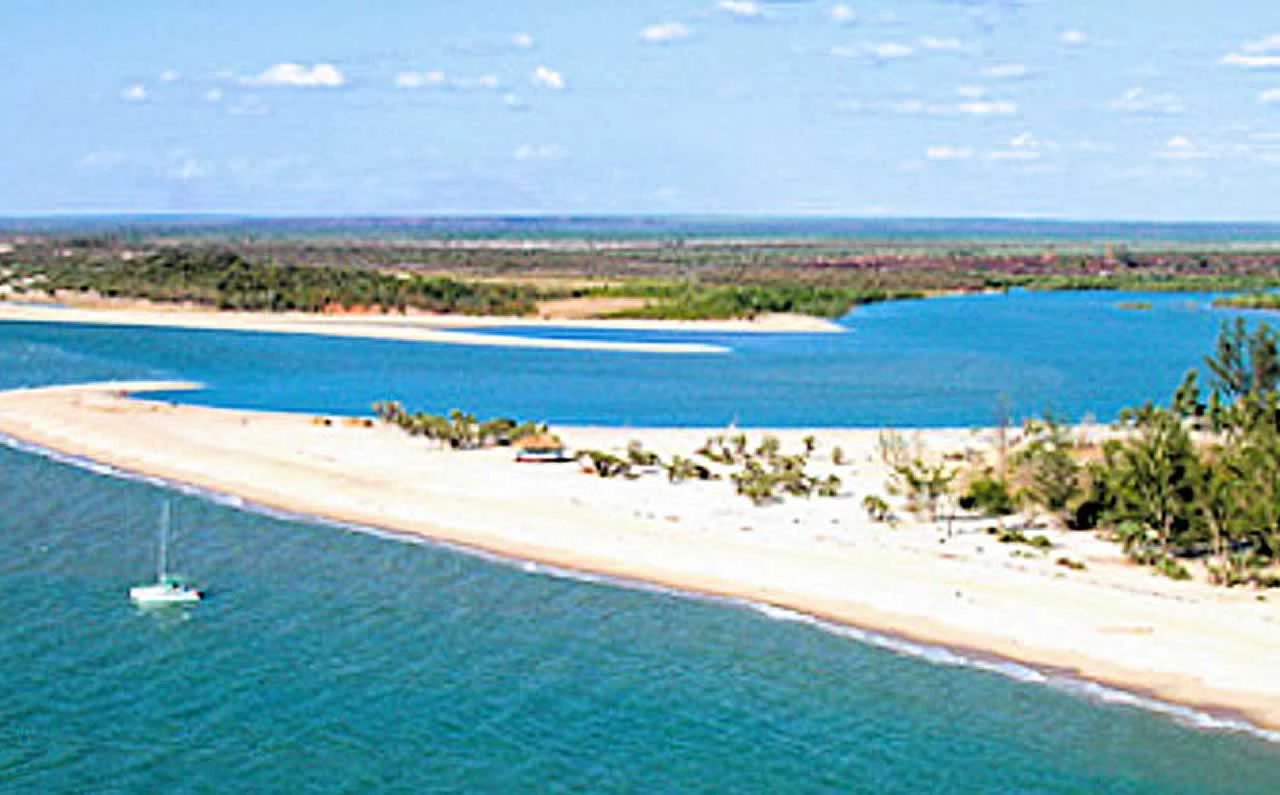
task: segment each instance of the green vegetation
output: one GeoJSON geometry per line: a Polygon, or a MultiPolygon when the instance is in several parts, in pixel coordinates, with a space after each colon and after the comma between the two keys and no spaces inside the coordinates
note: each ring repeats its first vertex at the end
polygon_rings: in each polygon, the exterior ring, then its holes
{"type": "Polygon", "coordinates": [[[1012,462],[1026,482],[1024,493],[1026,501],[1051,513],[1060,515],[1071,505],[1079,492],[1079,466],[1072,455],[1073,445],[1068,429],[1057,422],[1050,413],[1046,413],[1041,421],[1030,420],[1024,425],[1025,442],[1012,458],[1012,462]]]}
{"type": "Polygon", "coordinates": [[[1016,504],[1006,481],[995,478],[989,470],[970,482],[964,495],[957,501],[961,508],[968,511],[976,511],[986,516],[1000,517],[1012,514],[1016,511],[1016,504]]]}
{"type": "Polygon", "coordinates": [[[1280,293],[1270,292],[1256,292],[1252,293],[1219,297],[1212,302],[1213,307],[1222,308],[1268,310],[1280,310],[1280,293]]]}
{"type": "Polygon", "coordinates": [[[628,444],[625,457],[598,450],[581,450],[576,457],[587,470],[602,478],[635,479],[656,470],[665,474],[669,483],[676,484],[691,480],[713,481],[727,478],[734,486],[736,493],[759,505],[775,503],[786,497],[821,497],[832,498],[840,496],[842,485],[840,478],[833,474],[822,475],[809,471],[808,466],[818,444],[816,438],[808,437],[802,443],[802,452],[785,454],[777,437],[765,435],[756,447],[751,447],[744,433],[728,437],[722,435],[710,437],[692,456],[674,455],[666,462],[656,453],[646,449],[636,440],[628,444]],[[718,468],[702,463],[698,458],[704,459],[718,468]]]}
{"type": "Polygon", "coordinates": [[[1125,301],[1116,304],[1116,308],[1124,310],[1139,311],[1148,311],[1153,308],[1153,304],[1149,301],[1125,301]]]}
{"type": "Polygon", "coordinates": [[[387,311],[420,310],[474,314],[523,314],[533,312],[539,293],[531,288],[512,285],[461,282],[450,278],[388,273],[348,267],[253,264],[229,249],[165,248],[138,261],[69,258],[24,271],[31,284],[51,294],[57,291],[95,292],[104,297],[124,297],[166,302],[187,302],[229,310],[296,311],[317,312],[332,308],[366,307],[387,311]]]}
{"type": "Polygon", "coordinates": [[[947,466],[945,462],[939,463],[927,462],[919,455],[913,455],[900,435],[895,432],[882,432],[878,439],[878,449],[881,459],[890,469],[890,479],[887,488],[891,495],[904,497],[908,510],[918,514],[927,515],[932,522],[937,520],[942,500],[950,495],[952,484],[958,474],[958,470],[947,466]]]}
{"type": "Polygon", "coordinates": [[[1047,551],[1053,548],[1053,543],[1046,536],[1029,536],[1017,529],[1002,530],[998,528],[988,528],[987,532],[996,536],[999,543],[1025,545],[1041,551],[1047,551]]]}
{"type": "Polygon", "coordinates": [[[1171,579],[1190,579],[1187,561],[1203,561],[1211,580],[1219,584],[1272,586],[1280,582],[1280,401],[1280,356],[1276,334],[1263,323],[1251,329],[1239,318],[1233,323],[1224,323],[1212,354],[1204,358],[1211,391],[1203,400],[1195,372],[1188,374],[1167,409],[1149,404],[1121,413],[1120,436],[1105,441],[1084,467],[1076,459],[1081,452],[1051,417],[1028,426],[1028,441],[1016,454],[1030,499],[1080,529],[1103,527],[1132,559],[1171,579]]]}
{"type": "Polygon", "coordinates": [[[1280,250],[1271,245],[1226,248],[1215,244],[1146,245],[1119,249],[1104,244],[946,241],[772,240],[503,241],[426,238],[253,235],[233,225],[222,230],[178,227],[36,234],[0,238],[0,285],[17,292],[92,291],[110,297],[190,302],[225,309],[324,311],[344,307],[390,311],[411,309],[472,314],[526,315],[535,313],[542,300],[587,297],[639,299],[643,305],[618,312],[615,316],[684,319],[741,318],[782,311],[834,318],[862,304],[949,292],[1013,289],[1254,292],[1280,287],[1280,250]]]}
{"type": "Polygon", "coordinates": [[[579,452],[578,461],[584,461],[597,476],[607,479],[621,477],[631,479],[636,477],[632,469],[632,462],[602,451],[594,450],[584,450],[579,452]]]}
{"type": "Polygon", "coordinates": [[[380,401],[373,404],[374,415],[383,422],[400,428],[412,436],[435,441],[441,446],[457,450],[479,449],[496,445],[508,445],[527,437],[546,435],[548,431],[546,424],[525,421],[521,422],[507,418],[497,418],[479,422],[475,416],[455,409],[446,416],[407,412],[398,401],[380,401]]]}
{"type": "Polygon", "coordinates": [[[855,306],[879,302],[924,297],[920,291],[891,291],[850,287],[825,287],[799,284],[711,285],[687,282],[683,283],[632,283],[590,291],[592,295],[641,298],[648,299],[644,306],[612,313],[610,317],[684,320],[746,318],[772,313],[791,313],[833,318],[843,315],[855,306]]]}
{"type": "Polygon", "coordinates": [[[881,497],[877,495],[867,495],[862,502],[862,506],[867,514],[868,518],[875,522],[884,522],[888,520],[892,514],[891,509],[887,502],[881,497]]]}

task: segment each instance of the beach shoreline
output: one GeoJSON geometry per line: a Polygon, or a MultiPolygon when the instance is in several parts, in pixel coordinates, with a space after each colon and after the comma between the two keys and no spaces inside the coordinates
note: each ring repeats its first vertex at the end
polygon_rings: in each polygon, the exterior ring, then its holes
{"type": "Polygon", "coordinates": [[[629,332],[676,332],[694,334],[813,334],[842,333],[845,328],[832,320],[793,314],[765,314],[753,319],[719,320],[596,319],[573,317],[545,317],[437,314],[423,312],[323,314],[315,313],[222,311],[200,306],[127,300],[109,300],[60,303],[54,300],[18,301],[0,294],[0,321],[50,322],[309,334],[454,344],[668,353],[712,353],[726,350],[722,345],[692,341],[673,342],[558,339],[519,335],[524,330],[577,330],[629,332]],[[512,330],[511,334],[468,333],[495,329],[512,330]]]}
{"type": "MultiPolygon", "coordinates": [[[[438,452],[390,427],[366,428],[337,419],[329,426],[303,415],[202,408],[134,399],[129,393],[194,388],[190,383],[114,383],[0,392],[0,431],[23,442],[131,472],[234,496],[271,509],[412,535],[512,559],[790,611],[841,625],[1018,662],[1034,668],[1073,671],[1082,679],[1227,716],[1241,715],[1259,726],[1280,729],[1280,685],[1266,675],[1280,654],[1280,611],[1247,593],[1165,581],[1107,558],[1107,551],[1086,538],[1055,538],[1069,555],[1090,561],[1089,574],[1067,574],[1039,561],[999,558],[1003,550],[981,548],[982,535],[951,538],[942,543],[927,522],[891,530],[860,519],[856,502],[847,498],[760,509],[733,495],[728,484],[619,483],[580,475],[573,466],[515,465],[508,450],[438,452]]],[[[660,450],[685,450],[708,429],[565,428],[570,442],[616,450],[634,436],[660,450]]],[[[821,430],[847,448],[859,464],[848,477],[859,497],[881,475],[867,456],[875,431],[821,430]]],[[[963,445],[972,431],[921,431],[930,444],[963,445]]],[[[776,431],[786,444],[811,431],[776,431]]]]}

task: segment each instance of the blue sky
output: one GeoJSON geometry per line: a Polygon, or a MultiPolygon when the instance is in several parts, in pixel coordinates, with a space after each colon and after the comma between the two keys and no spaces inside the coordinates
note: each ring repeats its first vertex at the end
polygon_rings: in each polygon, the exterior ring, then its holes
{"type": "Polygon", "coordinates": [[[5,66],[0,78],[0,213],[229,211],[260,214],[685,213],[1280,220],[1280,15],[1272,0],[1223,0],[923,0],[823,2],[546,0],[542,2],[243,0],[5,0],[5,66]]]}

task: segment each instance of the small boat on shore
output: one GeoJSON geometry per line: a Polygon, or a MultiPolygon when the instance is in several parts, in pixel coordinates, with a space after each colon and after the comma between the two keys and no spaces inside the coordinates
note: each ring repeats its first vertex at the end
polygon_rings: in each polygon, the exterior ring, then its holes
{"type": "Polygon", "coordinates": [[[170,506],[167,500],[163,505],[159,533],[159,545],[157,559],[157,576],[156,583],[131,587],[129,593],[131,601],[140,606],[156,606],[194,604],[202,600],[204,595],[201,591],[186,582],[181,578],[167,572],[167,552],[170,518],[170,506]]]}

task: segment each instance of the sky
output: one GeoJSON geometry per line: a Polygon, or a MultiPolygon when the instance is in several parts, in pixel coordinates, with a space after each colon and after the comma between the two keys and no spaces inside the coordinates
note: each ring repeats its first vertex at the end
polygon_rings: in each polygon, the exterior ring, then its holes
{"type": "Polygon", "coordinates": [[[5,35],[0,74],[0,214],[131,212],[224,212],[267,215],[628,214],[908,216],[1280,221],[1280,13],[1273,0],[873,0],[825,1],[671,0],[378,0],[372,3],[331,0],[0,0],[5,35]]]}

